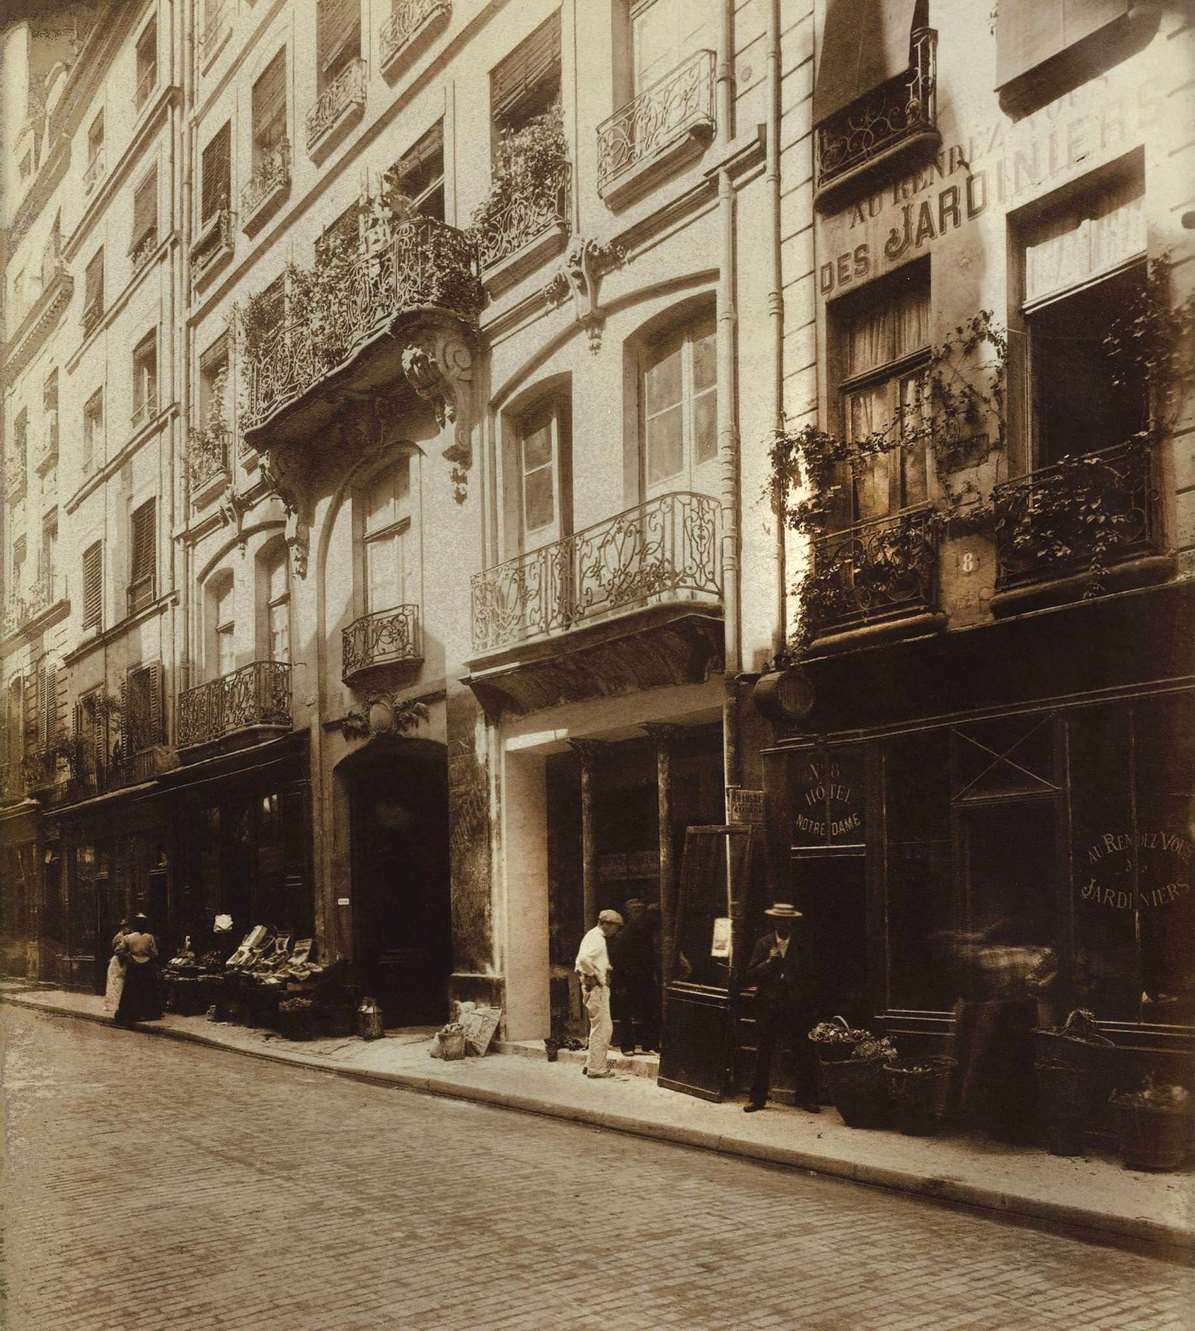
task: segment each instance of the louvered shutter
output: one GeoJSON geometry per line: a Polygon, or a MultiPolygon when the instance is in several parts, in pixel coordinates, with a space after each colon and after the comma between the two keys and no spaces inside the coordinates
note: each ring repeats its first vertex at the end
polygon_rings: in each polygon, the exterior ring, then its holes
{"type": "Polygon", "coordinates": [[[157,175],[156,170],[138,187],[134,197],[134,209],[132,244],[135,250],[149,234],[156,231],[157,221],[157,175]]]}
{"type": "Polygon", "coordinates": [[[1000,89],[1124,15],[1128,9],[1128,0],[1000,0],[996,21],[997,59],[996,87],[1000,89]]]}
{"type": "Polygon", "coordinates": [[[87,628],[102,622],[103,583],[103,548],[101,542],[96,542],[83,553],[83,614],[82,627],[87,628]]]}
{"type": "Polygon", "coordinates": [[[119,727],[118,732],[112,743],[112,760],[114,765],[119,763],[126,759],[131,751],[129,735],[129,692],[126,679],[120,682],[119,703],[119,727]]]}
{"type": "Polygon", "coordinates": [[[147,682],[148,696],[148,711],[147,724],[149,744],[158,744],[164,742],[163,707],[163,672],[160,662],[154,662],[145,668],[148,678],[147,682]]]}
{"type": "Polygon", "coordinates": [[[230,123],[225,123],[203,150],[201,169],[201,221],[205,222],[222,210],[228,208],[231,191],[231,170],[230,123]]]}
{"type": "Polygon", "coordinates": [[[536,89],[539,84],[552,74],[559,78],[560,54],[560,18],[558,10],[491,71],[491,110],[493,117],[508,116],[520,100],[536,89]]]}
{"type": "Polygon", "coordinates": [[[126,751],[130,756],[161,742],[162,712],[161,684],[162,676],[160,663],[155,662],[148,665],[137,667],[128,672],[125,696],[126,708],[126,751]]]}
{"type": "Polygon", "coordinates": [[[155,500],[151,498],[134,510],[131,520],[132,536],[132,558],[130,578],[130,610],[140,609],[152,599],[154,594],[154,577],[156,568],[155,533],[155,500]]]}
{"type": "Polygon", "coordinates": [[[26,754],[31,753],[38,745],[40,722],[39,698],[42,692],[41,673],[39,669],[26,675],[24,679],[23,724],[23,743],[26,754]]]}
{"type": "Polygon", "coordinates": [[[43,692],[41,710],[41,722],[42,742],[47,743],[57,730],[57,670],[53,667],[43,669],[41,673],[43,692]]]}
{"type": "Polygon", "coordinates": [[[317,61],[321,75],[347,53],[351,59],[360,55],[360,0],[318,0],[317,19],[317,61]]]}
{"type": "Polygon", "coordinates": [[[103,251],[102,246],[96,253],[88,264],[85,273],[85,311],[93,308],[102,309],[104,290],[104,266],[103,251]]]}
{"type": "Polygon", "coordinates": [[[286,119],[286,51],[282,48],[252,86],[252,121],[254,141],[261,150],[269,151],[285,137],[286,119]]]}

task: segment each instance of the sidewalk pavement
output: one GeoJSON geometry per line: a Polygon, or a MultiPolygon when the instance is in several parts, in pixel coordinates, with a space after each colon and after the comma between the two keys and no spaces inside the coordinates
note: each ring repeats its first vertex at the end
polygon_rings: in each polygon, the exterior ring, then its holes
{"type": "MultiPolygon", "coordinates": [[[[1154,1174],[1125,1170],[1117,1159],[1094,1152],[1086,1157],[1055,1157],[1039,1149],[1004,1145],[976,1135],[947,1134],[930,1138],[907,1137],[896,1132],[848,1129],[829,1106],[818,1116],[780,1105],[748,1117],[735,1102],[711,1103],[660,1088],[651,1077],[626,1071],[597,1083],[584,1078],[573,1060],[552,1063],[529,1056],[530,1045],[453,1063],[429,1058],[432,1028],[403,1029],[371,1043],[355,1037],[292,1043],[265,1031],[168,1014],[161,1021],[142,1025],[140,1031],[363,1080],[532,1112],[845,1178],[1084,1231],[1093,1238],[1141,1246],[1190,1260],[1195,1250],[1195,1171],[1154,1174]]],[[[108,1022],[101,997],[15,983],[0,983],[0,1001],[76,1018],[108,1022]]]]}

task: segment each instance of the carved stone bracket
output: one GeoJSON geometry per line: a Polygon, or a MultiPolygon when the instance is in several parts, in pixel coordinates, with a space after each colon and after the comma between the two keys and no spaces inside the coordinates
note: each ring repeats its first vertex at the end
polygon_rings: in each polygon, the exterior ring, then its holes
{"type": "Polygon", "coordinates": [[[559,305],[572,293],[576,320],[587,332],[591,351],[596,353],[600,348],[605,315],[598,298],[600,279],[606,272],[622,263],[625,253],[620,245],[578,237],[567,251],[560,267],[541,291],[548,304],[559,305]]]}
{"type": "Polygon", "coordinates": [[[219,516],[223,525],[236,527],[237,539],[241,555],[245,553],[246,545],[243,527],[244,514],[252,507],[252,501],[236,491],[230,491],[225,494],[218,507],[219,516]]]}
{"type": "Polygon", "coordinates": [[[404,735],[428,719],[428,708],[424,702],[416,700],[399,700],[396,694],[389,692],[379,692],[366,696],[361,707],[352,709],[342,718],[340,724],[342,733],[346,739],[355,738],[367,739],[375,735],[404,735]]]}
{"type": "Polygon", "coordinates": [[[440,428],[453,427],[453,440],[443,451],[443,456],[452,466],[451,477],[457,502],[463,502],[466,496],[467,473],[472,464],[471,432],[475,416],[473,401],[473,352],[471,346],[458,332],[438,329],[423,332],[406,344],[401,357],[403,373],[415,392],[431,404],[440,428]]]}
{"type": "Polygon", "coordinates": [[[269,489],[281,499],[286,512],[285,539],[289,552],[292,576],[302,579],[306,578],[310,540],[310,524],[303,507],[299,479],[292,467],[283,461],[283,456],[276,452],[263,452],[260,459],[261,474],[269,489]]]}

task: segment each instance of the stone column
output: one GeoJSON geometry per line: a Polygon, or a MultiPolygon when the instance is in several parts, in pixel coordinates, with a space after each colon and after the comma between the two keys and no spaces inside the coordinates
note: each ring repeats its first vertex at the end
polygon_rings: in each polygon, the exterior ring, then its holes
{"type": "Polygon", "coordinates": [[[580,782],[582,850],[583,929],[587,930],[596,923],[598,876],[596,833],[594,813],[594,782],[595,770],[608,745],[600,741],[586,740],[569,740],[570,746],[578,756],[580,763],[580,782]]]}
{"type": "Polygon", "coordinates": [[[673,724],[653,723],[643,728],[655,742],[657,765],[660,933],[661,986],[664,993],[671,978],[675,948],[676,903],[674,854],[672,836],[672,771],[673,743],[684,728],[673,724]]]}

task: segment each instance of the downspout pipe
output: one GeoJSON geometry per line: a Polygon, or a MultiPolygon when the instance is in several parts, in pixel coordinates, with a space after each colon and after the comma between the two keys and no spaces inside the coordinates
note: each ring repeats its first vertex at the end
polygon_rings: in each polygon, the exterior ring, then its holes
{"type": "MultiPolygon", "coordinates": [[[[768,88],[768,118],[765,179],[768,207],[768,244],[769,284],[767,303],[772,359],[771,375],[773,440],[778,441],[786,430],[783,390],[784,368],[783,342],[784,308],[782,279],[780,141],[782,104],[781,79],[780,0],[769,0],[765,57],[768,88]]],[[[787,598],[786,531],[783,493],[775,497],[774,576],[775,603],[772,640],[773,660],[781,656],[787,644],[787,598]]]]}
{"type": "MultiPolygon", "coordinates": [[[[182,481],[182,522],[189,525],[191,498],[190,476],[186,453],[191,425],[191,371],[194,331],[189,315],[190,275],[193,200],[194,26],[186,9],[186,0],[178,0],[183,38],[182,56],[183,94],[181,113],[182,127],[182,176],[179,202],[181,250],[175,272],[183,332],[181,362],[179,369],[179,453],[182,481]]],[[[187,536],[182,542],[182,575],[179,584],[179,602],[182,631],[175,692],[176,699],[192,685],[193,647],[194,638],[192,585],[194,562],[193,544],[187,536]]]]}

